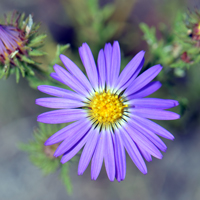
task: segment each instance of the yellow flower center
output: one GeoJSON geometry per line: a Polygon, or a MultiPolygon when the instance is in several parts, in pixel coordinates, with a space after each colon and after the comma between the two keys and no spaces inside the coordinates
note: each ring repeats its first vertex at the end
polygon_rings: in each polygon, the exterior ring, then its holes
{"type": "Polygon", "coordinates": [[[96,92],[89,105],[89,106],[91,109],[90,114],[94,120],[104,124],[111,123],[113,123],[122,118],[123,112],[124,112],[124,108],[129,106],[123,103],[123,98],[115,94],[111,94],[108,90],[108,92],[104,92],[100,93],[96,92]]]}

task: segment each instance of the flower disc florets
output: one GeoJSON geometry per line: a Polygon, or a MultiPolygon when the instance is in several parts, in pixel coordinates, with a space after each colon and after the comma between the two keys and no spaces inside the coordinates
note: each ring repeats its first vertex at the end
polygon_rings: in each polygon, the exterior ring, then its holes
{"type": "Polygon", "coordinates": [[[106,92],[104,92],[100,93],[96,92],[91,101],[89,105],[91,111],[89,112],[93,119],[99,123],[107,124],[108,123],[113,123],[120,119],[122,119],[121,118],[123,114],[124,108],[129,107],[123,103],[123,99],[119,96],[115,94],[110,93],[110,91],[106,92]]]}

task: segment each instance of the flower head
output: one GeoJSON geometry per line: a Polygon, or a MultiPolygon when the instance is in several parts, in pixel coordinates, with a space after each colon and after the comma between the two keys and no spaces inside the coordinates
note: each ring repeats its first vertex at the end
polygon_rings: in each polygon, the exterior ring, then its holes
{"type": "Polygon", "coordinates": [[[72,191],[72,186],[69,174],[69,164],[71,163],[65,163],[65,165],[64,165],[59,162],[59,158],[55,158],[53,155],[55,151],[59,144],[59,143],[54,144],[49,146],[45,146],[43,145],[44,143],[52,134],[65,126],[65,124],[59,125],[48,125],[40,123],[38,128],[34,130],[33,139],[27,143],[21,143],[19,146],[20,149],[28,153],[30,160],[34,165],[42,170],[43,174],[47,175],[48,174],[53,173],[59,169],[60,173],[60,177],[64,184],[69,195],[72,191]]]}
{"type": "Polygon", "coordinates": [[[34,75],[32,68],[38,67],[36,61],[32,60],[32,56],[40,56],[46,54],[43,52],[38,50],[39,46],[41,46],[42,42],[46,35],[37,35],[37,30],[39,26],[33,23],[31,14],[24,22],[24,14],[18,14],[14,11],[12,15],[9,19],[6,16],[6,20],[4,24],[0,24],[0,78],[4,76],[8,77],[10,73],[16,73],[17,82],[19,78],[20,71],[23,77],[26,75],[34,75]]]}
{"type": "Polygon", "coordinates": [[[25,43],[26,42],[25,37],[22,31],[18,30],[15,27],[11,26],[0,25],[0,61],[5,64],[6,60],[11,58],[8,58],[13,55],[10,55],[16,52],[16,53],[20,51],[25,53],[25,51],[23,49],[23,43],[25,43]]]}
{"type": "Polygon", "coordinates": [[[56,157],[62,155],[61,163],[65,163],[78,153],[80,149],[84,146],[82,154],[79,162],[78,171],[79,175],[83,174],[91,159],[91,178],[96,180],[100,172],[104,160],[108,177],[112,182],[115,178],[119,181],[124,180],[126,172],[126,160],[125,149],[137,167],[142,173],[147,174],[147,169],[144,160],[151,161],[151,155],[161,160],[162,156],[161,151],[166,151],[167,147],[157,135],[173,140],[173,135],[157,124],[147,119],[168,120],[178,119],[179,115],[170,111],[164,110],[178,105],[178,101],[153,98],[143,98],[158,90],[161,86],[161,83],[157,81],[151,82],[163,68],[159,65],[155,65],[138,76],[144,63],[144,51],[139,52],[127,65],[120,74],[121,59],[119,43],[114,41],[113,47],[111,44],[106,44],[104,49],[100,50],[98,57],[98,65],[96,66],[92,53],[88,45],[85,42],[79,49],[79,53],[87,74],[88,79],[78,67],[69,59],[62,54],[60,57],[67,70],[57,65],[54,66],[55,73],[50,74],[53,78],[70,87],[73,91],[46,85],[38,86],[39,90],[54,97],[41,98],[36,100],[36,104],[46,107],[59,109],[38,115],[38,121],[40,122],[53,124],[70,122],[74,122],[52,135],[45,143],[45,145],[51,145],[57,143],[62,142],[54,153],[56,157]]]}
{"type": "Polygon", "coordinates": [[[193,30],[192,34],[193,32],[192,37],[195,41],[196,40],[200,40],[200,22],[196,23],[198,24],[194,24],[193,30]]]}
{"type": "Polygon", "coordinates": [[[187,29],[187,36],[188,36],[194,41],[192,42],[190,41],[189,43],[188,38],[184,42],[188,43],[195,46],[196,47],[200,47],[200,12],[198,8],[197,7],[193,7],[195,8],[191,8],[193,9],[188,11],[190,12],[186,15],[185,16],[185,26],[187,29]]]}

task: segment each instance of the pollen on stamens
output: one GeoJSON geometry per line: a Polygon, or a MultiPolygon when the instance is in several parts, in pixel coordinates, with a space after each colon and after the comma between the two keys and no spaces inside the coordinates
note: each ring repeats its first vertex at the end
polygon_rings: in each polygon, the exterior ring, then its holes
{"type": "Polygon", "coordinates": [[[98,123],[106,124],[109,123],[113,123],[122,118],[124,110],[124,109],[129,106],[123,103],[124,99],[119,96],[115,94],[110,93],[110,91],[106,91],[108,92],[97,93],[97,91],[91,100],[91,101],[89,104],[90,111],[89,112],[90,116],[96,121],[98,121],[98,123]]]}

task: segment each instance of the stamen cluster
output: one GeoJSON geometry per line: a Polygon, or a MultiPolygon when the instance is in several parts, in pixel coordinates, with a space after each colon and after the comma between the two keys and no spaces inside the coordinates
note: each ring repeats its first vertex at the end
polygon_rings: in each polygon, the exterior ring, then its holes
{"type": "Polygon", "coordinates": [[[96,122],[96,120],[100,123],[105,123],[103,124],[109,123],[113,123],[120,119],[122,117],[123,113],[125,107],[129,107],[123,103],[123,98],[115,94],[111,94],[108,90],[108,92],[104,92],[100,93],[96,92],[93,98],[90,103],[89,107],[91,108],[90,114],[93,118],[96,122]]]}

